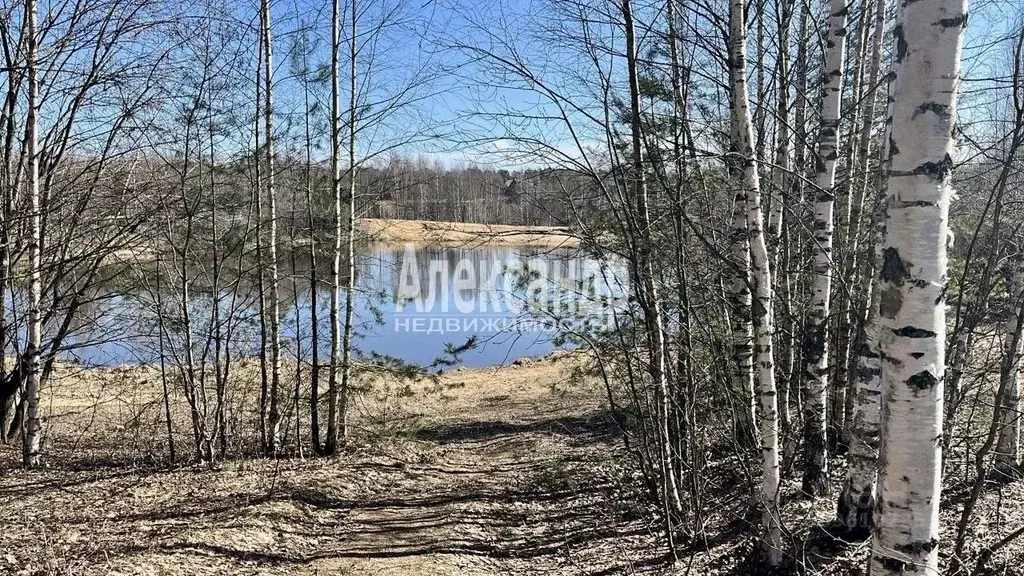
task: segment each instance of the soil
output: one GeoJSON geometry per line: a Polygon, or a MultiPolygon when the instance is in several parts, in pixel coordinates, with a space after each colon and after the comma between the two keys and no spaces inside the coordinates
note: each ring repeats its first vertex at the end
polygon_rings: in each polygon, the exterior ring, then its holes
{"type": "MultiPolygon", "coordinates": [[[[492,368],[451,370],[435,380],[378,382],[361,390],[353,402],[352,443],[337,457],[241,457],[220,462],[168,465],[158,369],[146,365],[104,369],[60,366],[45,397],[47,469],[21,470],[17,446],[0,447],[0,575],[68,575],[377,574],[393,576],[543,574],[762,574],[756,553],[758,517],[750,511],[746,474],[756,474],[757,459],[745,460],[726,449],[708,454],[708,467],[699,477],[704,499],[703,535],[677,543],[680,562],[669,566],[657,513],[639,491],[641,484],[597,382],[576,375],[577,356],[563,355],[492,368]]],[[[869,543],[844,537],[832,524],[834,499],[805,500],[798,495],[798,475],[791,468],[782,488],[782,513],[786,534],[786,573],[846,575],[865,573],[869,543]]],[[[970,554],[1024,525],[1024,481],[995,485],[984,493],[972,525],[970,554]]],[[[941,558],[948,563],[955,524],[968,487],[949,487],[943,497],[941,558]]],[[[1001,550],[989,564],[999,574],[1021,574],[1022,550],[1017,543],[1001,550]]],[[[175,413],[179,462],[190,458],[186,415],[175,413]]],[[[252,391],[237,400],[238,410],[252,414],[252,391]]],[[[243,363],[236,368],[240,378],[252,378],[254,367],[243,363]]],[[[840,486],[842,459],[835,459],[833,487],[840,486]]],[[[235,452],[247,449],[239,431],[235,452]]]]}
{"type": "Polygon", "coordinates": [[[167,467],[124,461],[116,447],[93,446],[71,421],[90,412],[89,430],[122,435],[131,422],[113,425],[116,414],[128,415],[127,404],[146,405],[156,396],[150,367],[78,370],[62,366],[50,401],[56,419],[50,439],[50,469],[19,471],[15,446],[4,448],[0,493],[3,497],[0,574],[392,574],[397,575],[618,573],[659,553],[655,529],[634,499],[619,499],[621,469],[613,460],[622,443],[594,388],[569,379],[565,360],[539,360],[496,369],[450,371],[437,381],[428,380],[364,397],[357,403],[354,427],[360,442],[334,458],[233,459],[212,467],[205,464],[167,467]]]}

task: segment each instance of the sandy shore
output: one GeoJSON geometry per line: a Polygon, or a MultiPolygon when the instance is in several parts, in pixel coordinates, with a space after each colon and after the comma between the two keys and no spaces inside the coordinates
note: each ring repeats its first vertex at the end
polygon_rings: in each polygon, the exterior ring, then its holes
{"type": "Polygon", "coordinates": [[[472,223],[440,222],[417,220],[373,219],[360,219],[357,224],[359,230],[373,242],[390,243],[404,243],[408,242],[420,244],[478,246],[483,245],[552,248],[564,247],[571,248],[579,245],[579,239],[571,236],[563,229],[552,227],[495,225],[472,223]]]}
{"type": "MultiPolygon", "coordinates": [[[[413,220],[364,218],[357,221],[357,240],[377,244],[399,244],[410,243],[420,245],[463,247],[493,246],[546,249],[565,248],[577,248],[580,244],[579,238],[572,236],[566,229],[554,227],[501,225],[413,220]]],[[[156,258],[156,250],[151,246],[142,245],[118,249],[108,254],[108,263],[141,263],[153,262],[156,258]]],[[[309,238],[296,238],[292,246],[308,246],[309,238]]]]}

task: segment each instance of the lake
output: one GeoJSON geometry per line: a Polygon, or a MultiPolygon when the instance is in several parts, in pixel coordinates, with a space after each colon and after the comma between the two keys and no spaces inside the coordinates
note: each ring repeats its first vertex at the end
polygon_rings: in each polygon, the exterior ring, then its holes
{"type": "MultiPolygon", "coordinates": [[[[570,249],[547,250],[492,247],[456,248],[398,245],[365,247],[357,254],[354,290],[355,332],[353,343],[357,356],[365,360],[391,359],[422,366],[487,366],[503,364],[524,356],[541,356],[557,348],[573,346],[566,334],[583,331],[589,333],[612,325],[614,312],[623,302],[625,276],[622,266],[604,264],[570,249]],[[474,338],[474,345],[454,358],[445,352],[474,338]]],[[[159,361],[160,345],[156,309],[156,290],[152,278],[135,283],[119,282],[119,288],[105,290],[78,314],[61,356],[88,365],[113,365],[159,361]]],[[[315,293],[319,316],[318,329],[321,363],[330,355],[329,303],[329,264],[320,256],[317,291],[310,291],[308,258],[281,257],[280,304],[284,353],[309,358],[312,302],[315,293]]],[[[255,355],[259,349],[258,291],[249,281],[219,292],[221,333],[231,330],[232,354],[255,355]]],[[[188,304],[191,317],[194,354],[209,354],[213,303],[212,290],[202,290],[197,281],[188,304]]],[[[164,277],[161,293],[165,322],[164,354],[181,355],[184,345],[181,307],[177,294],[167,289],[174,278],[164,277]]]]}

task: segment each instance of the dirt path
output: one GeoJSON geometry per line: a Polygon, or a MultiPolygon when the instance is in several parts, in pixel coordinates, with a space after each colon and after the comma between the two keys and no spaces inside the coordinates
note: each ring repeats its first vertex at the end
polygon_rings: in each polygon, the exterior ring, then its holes
{"type": "Polygon", "coordinates": [[[411,424],[408,432],[334,459],[236,461],[218,470],[196,467],[166,471],[125,468],[6,472],[0,481],[0,497],[4,498],[1,574],[391,574],[395,575],[628,573],[650,562],[655,549],[647,514],[618,493],[621,470],[610,461],[619,443],[595,391],[567,385],[564,367],[546,362],[520,369],[454,372],[444,378],[442,392],[411,394],[393,412],[394,419],[411,424]]]}

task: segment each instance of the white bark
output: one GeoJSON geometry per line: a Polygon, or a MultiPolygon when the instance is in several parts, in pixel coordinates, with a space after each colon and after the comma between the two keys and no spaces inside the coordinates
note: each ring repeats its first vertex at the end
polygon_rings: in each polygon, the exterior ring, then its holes
{"type": "MultiPolygon", "coordinates": [[[[753,327],[751,323],[751,308],[752,298],[747,283],[747,278],[750,268],[750,258],[746,208],[747,204],[747,190],[742,186],[737,186],[733,197],[732,220],[730,232],[730,256],[736,268],[728,286],[728,298],[730,303],[733,346],[733,393],[738,402],[735,412],[735,433],[740,443],[745,446],[751,446],[754,440],[755,420],[755,407],[753,357],[753,327]]],[[[741,182],[734,180],[737,185],[741,182]]]]}
{"type": "MultiPolygon", "coordinates": [[[[771,274],[776,285],[777,299],[784,316],[790,316],[792,309],[790,282],[781,268],[782,257],[784,207],[792,198],[788,192],[790,184],[791,136],[789,120],[790,99],[789,94],[790,85],[789,44],[793,4],[790,0],[782,0],[775,3],[779,14],[778,28],[780,49],[777,56],[778,84],[776,112],[777,132],[775,167],[773,174],[767,234],[771,274]]],[[[780,370],[783,376],[778,387],[777,407],[780,430],[785,437],[790,435],[789,393],[794,347],[789,345],[790,336],[781,333],[777,337],[783,351],[780,370]]]]}
{"type": "Polygon", "coordinates": [[[952,139],[963,32],[966,22],[966,0],[933,0],[904,4],[895,29],[896,47],[887,195],[886,239],[882,253],[880,311],[883,332],[883,402],[878,497],[870,569],[872,576],[909,573],[939,574],[938,561],[943,387],[945,336],[945,295],[947,276],[948,211],[951,198],[952,139]]]}
{"type": "Polygon", "coordinates": [[[338,427],[340,436],[346,439],[348,431],[347,421],[349,384],[351,375],[351,347],[354,307],[355,259],[354,242],[355,224],[356,180],[357,171],[355,149],[356,144],[357,100],[357,15],[356,0],[351,0],[350,41],[350,64],[349,136],[348,149],[349,171],[349,193],[346,200],[346,247],[348,282],[346,286],[345,309],[341,347],[341,378],[338,427]]]}
{"type": "Polygon", "coordinates": [[[818,151],[816,159],[815,193],[813,226],[814,242],[814,258],[810,305],[807,318],[804,339],[805,386],[804,473],[802,487],[806,494],[816,496],[826,494],[829,488],[826,446],[826,421],[828,358],[827,325],[829,316],[832,273],[832,248],[835,175],[838,157],[838,134],[843,86],[843,69],[846,39],[847,7],[845,0],[830,0],[829,30],[826,41],[824,86],[818,151]]]}
{"type": "Polygon", "coordinates": [[[28,179],[30,202],[30,237],[28,243],[29,256],[28,269],[29,282],[28,291],[28,339],[26,344],[27,376],[25,392],[26,402],[25,432],[23,438],[23,459],[26,467],[40,466],[41,460],[41,426],[38,412],[40,381],[39,374],[42,325],[40,309],[41,301],[41,212],[39,180],[38,123],[37,116],[38,108],[36,16],[36,0],[27,0],[25,6],[27,37],[26,63],[28,80],[27,125],[26,133],[28,162],[28,179]]]}
{"type": "Polygon", "coordinates": [[[849,429],[852,423],[847,421],[847,414],[852,416],[854,393],[850,376],[851,359],[856,351],[851,348],[856,344],[856,322],[853,305],[859,295],[856,291],[856,280],[859,270],[859,257],[857,249],[863,203],[863,195],[856,185],[857,171],[861,161],[857,135],[864,124],[870,127],[870,118],[862,121],[865,95],[864,84],[866,67],[865,62],[871,24],[871,11],[869,2],[864,2],[860,9],[856,27],[857,41],[851,60],[853,82],[849,94],[853,101],[853,114],[847,133],[845,149],[848,153],[845,182],[839,187],[845,191],[845,206],[839,213],[839,238],[836,263],[843,280],[835,291],[839,302],[835,309],[835,345],[831,410],[829,425],[829,449],[835,453],[845,452],[849,445],[849,429]]]}
{"type": "Polygon", "coordinates": [[[771,566],[778,566],[782,561],[780,520],[778,515],[779,459],[778,428],[772,340],[773,329],[771,269],[762,226],[763,218],[759,177],[753,147],[753,128],[747,91],[745,51],[746,45],[746,27],[744,21],[745,0],[733,0],[730,5],[730,40],[729,44],[730,76],[733,97],[731,115],[733,151],[741,157],[743,175],[741,185],[745,193],[750,253],[750,279],[755,291],[752,307],[752,318],[756,333],[757,370],[761,408],[760,431],[763,470],[761,496],[768,561],[771,566]]]}
{"type": "MultiPolygon", "coordinates": [[[[860,532],[869,531],[873,522],[874,498],[878,450],[881,401],[881,332],[878,315],[879,293],[877,270],[884,230],[881,225],[884,218],[884,196],[881,192],[887,169],[884,162],[879,168],[881,176],[876,179],[879,190],[874,218],[875,226],[870,240],[875,249],[874,258],[869,258],[867,270],[862,279],[861,291],[867,303],[866,310],[857,312],[864,327],[853,361],[852,380],[852,411],[847,420],[849,431],[849,450],[846,480],[839,501],[837,516],[848,530],[860,532]]],[[[876,99],[872,94],[867,103],[858,146],[859,180],[853,185],[862,199],[866,195],[870,148],[870,135],[876,99]]],[[[875,27],[868,84],[870,89],[878,82],[885,23],[885,0],[877,0],[875,8],[875,27]]],[[[851,250],[856,251],[856,237],[853,237],[851,250]]],[[[888,128],[883,139],[888,140],[888,128]]]]}
{"type": "Polygon", "coordinates": [[[1015,265],[1009,293],[1009,312],[1003,346],[1004,365],[1001,372],[1003,395],[1001,401],[999,432],[995,453],[996,469],[1006,474],[1015,475],[1019,474],[1020,420],[1020,397],[1019,380],[1021,365],[1021,356],[1024,351],[1024,338],[1022,338],[1022,323],[1024,319],[1021,314],[1024,297],[1024,255],[1018,253],[1015,258],[1015,265]]]}
{"type": "Polygon", "coordinates": [[[327,435],[324,450],[327,455],[336,452],[338,436],[338,384],[337,373],[340,362],[341,335],[339,322],[340,318],[340,302],[341,280],[340,272],[343,229],[341,192],[340,141],[341,120],[340,115],[340,93],[339,84],[340,76],[338,52],[340,48],[340,7],[339,0],[333,0],[332,5],[331,109],[331,181],[334,204],[334,241],[331,268],[331,292],[329,317],[331,328],[331,352],[329,366],[328,389],[328,412],[327,435]]]}
{"type": "Polygon", "coordinates": [[[271,342],[271,374],[269,394],[269,417],[268,448],[272,453],[279,449],[281,416],[279,409],[279,394],[281,367],[279,277],[277,255],[277,221],[274,156],[272,93],[273,58],[272,49],[272,32],[269,0],[262,0],[261,6],[264,22],[264,36],[263,41],[265,74],[264,81],[264,107],[266,172],[265,179],[267,187],[269,223],[268,259],[270,287],[269,291],[271,342]]]}

